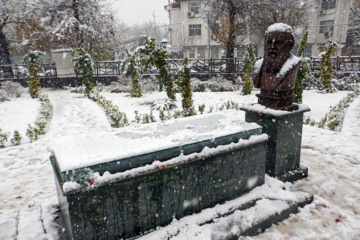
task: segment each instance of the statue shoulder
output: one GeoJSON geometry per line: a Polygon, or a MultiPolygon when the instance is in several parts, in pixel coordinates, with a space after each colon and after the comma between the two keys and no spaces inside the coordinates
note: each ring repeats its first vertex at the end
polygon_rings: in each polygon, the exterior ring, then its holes
{"type": "Polygon", "coordinates": [[[291,71],[300,67],[302,61],[301,58],[298,57],[291,54],[291,55],[284,64],[279,72],[276,77],[281,79],[282,78],[286,75],[291,71]]]}
{"type": "Polygon", "coordinates": [[[253,68],[253,73],[256,74],[260,73],[262,65],[263,65],[263,60],[265,59],[260,59],[256,61],[253,68]]]}

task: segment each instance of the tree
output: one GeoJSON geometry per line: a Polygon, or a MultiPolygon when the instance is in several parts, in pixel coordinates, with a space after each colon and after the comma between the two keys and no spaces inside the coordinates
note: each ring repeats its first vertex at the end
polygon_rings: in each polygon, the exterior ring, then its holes
{"type": "Polygon", "coordinates": [[[104,10],[107,6],[105,0],[52,0],[54,1],[40,0],[43,2],[42,19],[43,24],[48,34],[52,36],[52,40],[56,46],[57,45],[69,46],[75,48],[90,46],[91,50],[91,44],[100,44],[113,42],[115,38],[115,28],[116,24],[112,13],[104,10]]]}
{"type": "Polygon", "coordinates": [[[331,38],[330,38],[325,46],[320,46],[319,49],[321,52],[319,55],[320,65],[320,69],[319,74],[321,79],[321,83],[324,88],[325,92],[328,93],[334,92],[334,89],[331,83],[332,75],[332,74],[334,70],[334,64],[331,60],[331,56],[335,53],[337,47],[337,43],[333,42],[331,38]]]}
{"type": "Polygon", "coordinates": [[[304,55],[308,37],[308,32],[306,32],[303,37],[301,42],[300,43],[297,55],[302,59],[302,63],[298,72],[297,78],[295,82],[294,94],[295,96],[293,100],[293,102],[298,103],[302,103],[303,85],[304,82],[308,82],[310,77],[311,65],[311,61],[309,58],[305,58],[304,55]]]}
{"type": "Polygon", "coordinates": [[[176,73],[179,77],[178,85],[183,99],[182,98],[183,115],[186,116],[190,116],[195,115],[195,111],[192,106],[192,102],[191,81],[191,74],[190,76],[191,67],[188,66],[188,58],[185,58],[182,64],[183,64],[182,68],[176,73]]]}
{"type": "MultiPolygon", "coordinates": [[[[0,0],[0,49],[0,65],[11,65],[10,43],[16,41],[16,34],[15,27],[17,27],[21,24],[25,24],[29,21],[26,20],[32,19],[38,9],[36,4],[21,0],[0,0]]],[[[13,76],[12,67],[2,67],[2,70],[5,76],[11,77],[13,76]]],[[[31,24],[36,25],[34,18],[31,24]]],[[[19,41],[22,39],[17,39],[17,42],[23,43],[23,41],[19,41]]]]}
{"type": "Polygon", "coordinates": [[[157,68],[159,72],[158,79],[160,83],[165,86],[166,92],[169,99],[174,100],[176,99],[174,88],[174,83],[171,75],[169,71],[169,63],[165,60],[169,58],[166,50],[160,47],[157,47],[155,43],[155,39],[146,38],[146,44],[144,48],[139,50],[143,64],[145,68],[144,70],[147,71],[148,68],[152,66],[157,68]]]}
{"type": "Polygon", "coordinates": [[[360,0],[355,0],[350,8],[349,23],[349,25],[347,33],[346,45],[344,49],[346,55],[359,55],[360,53],[360,49],[357,43],[360,41],[360,0]]]}
{"type": "Polygon", "coordinates": [[[257,3],[252,3],[249,13],[250,13],[249,20],[250,27],[251,33],[257,35],[263,39],[266,29],[272,24],[281,22],[287,24],[295,29],[296,28],[306,29],[308,20],[306,22],[307,12],[307,7],[305,3],[301,1],[287,0],[264,0],[257,3]]]}
{"type": "Polygon", "coordinates": [[[241,70],[240,70],[243,74],[243,83],[242,94],[244,95],[250,95],[253,88],[252,76],[252,72],[253,66],[256,60],[256,58],[254,52],[253,45],[251,44],[250,43],[246,50],[245,55],[243,58],[243,61],[241,70]]]}
{"type": "Polygon", "coordinates": [[[224,44],[226,48],[226,72],[233,72],[234,68],[234,50],[236,45],[237,37],[241,35],[245,35],[247,31],[247,14],[249,3],[252,1],[246,0],[208,0],[203,3],[208,7],[204,9],[205,18],[212,32],[216,37],[218,41],[224,44]]]}
{"type": "Polygon", "coordinates": [[[40,84],[40,79],[39,74],[40,66],[38,62],[40,57],[41,56],[45,54],[39,51],[30,51],[23,57],[23,62],[28,64],[27,69],[28,67],[29,72],[27,78],[27,82],[29,86],[29,92],[32,98],[38,98],[40,94],[41,89],[40,84]]]}
{"type": "Polygon", "coordinates": [[[226,55],[227,61],[226,70],[230,72],[233,70],[234,66],[232,59],[234,56],[234,50],[237,45],[245,40],[246,37],[251,35],[256,36],[260,39],[263,39],[267,28],[274,23],[282,22],[294,27],[306,28],[306,5],[300,1],[286,0],[265,0],[256,2],[248,0],[208,0],[203,2],[206,7],[204,11],[205,18],[212,32],[217,38],[226,48],[226,55]]]}
{"type": "Polygon", "coordinates": [[[82,76],[82,80],[85,87],[85,93],[88,97],[93,88],[93,72],[94,68],[92,60],[90,55],[86,53],[86,51],[85,50],[81,48],[77,48],[73,53],[73,60],[75,70],[77,70],[81,72],[82,76]]]}
{"type": "Polygon", "coordinates": [[[142,96],[142,92],[140,82],[140,74],[141,68],[140,70],[139,61],[141,64],[141,61],[139,51],[135,51],[135,52],[131,54],[126,48],[127,57],[124,60],[121,65],[121,71],[122,73],[125,69],[127,72],[126,76],[130,76],[132,84],[132,88],[130,92],[132,98],[133,97],[138,97],[138,98],[142,96]]]}

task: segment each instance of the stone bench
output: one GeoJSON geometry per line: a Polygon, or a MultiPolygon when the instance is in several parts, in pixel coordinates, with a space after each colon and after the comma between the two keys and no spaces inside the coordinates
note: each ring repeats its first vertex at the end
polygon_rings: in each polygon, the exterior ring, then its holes
{"type": "Polygon", "coordinates": [[[174,218],[180,218],[238,197],[254,188],[264,183],[265,171],[267,136],[258,124],[239,121],[239,111],[229,111],[225,113],[204,115],[169,121],[165,123],[158,123],[126,128],[110,133],[97,133],[92,136],[58,139],[52,145],[51,163],[54,169],[58,196],[66,232],[66,237],[79,239],[126,238],[138,235],[158,226],[168,225],[174,218]]]}

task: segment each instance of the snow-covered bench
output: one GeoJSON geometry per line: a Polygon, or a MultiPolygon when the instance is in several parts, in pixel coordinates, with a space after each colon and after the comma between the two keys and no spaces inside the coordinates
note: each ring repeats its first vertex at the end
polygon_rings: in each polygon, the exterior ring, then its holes
{"type": "Polygon", "coordinates": [[[267,141],[268,137],[257,124],[242,122],[239,117],[240,111],[227,111],[226,114],[218,113],[173,120],[163,123],[156,123],[121,129],[113,132],[95,133],[90,136],[66,137],[54,141],[50,158],[54,169],[58,195],[67,235],[71,238],[91,239],[131,237],[149,231],[157,226],[163,226],[170,223],[173,219],[182,217],[237,197],[264,183],[267,141]]]}

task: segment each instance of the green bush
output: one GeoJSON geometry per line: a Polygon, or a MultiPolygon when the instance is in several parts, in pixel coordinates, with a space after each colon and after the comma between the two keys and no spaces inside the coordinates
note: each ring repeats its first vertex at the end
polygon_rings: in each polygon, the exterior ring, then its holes
{"type": "Polygon", "coordinates": [[[29,124],[29,126],[26,132],[26,134],[30,140],[32,142],[38,139],[38,136],[46,133],[46,128],[50,120],[52,113],[52,106],[49,99],[47,95],[43,94],[39,96],[39,100],[41,101],[40,113],[37,119],[34,124],[35,124],[34,128],[33,126],[29,124]]]}
{"type": "Polygon", "coordinates": [[[75,49],[73,53],[73,57],[72,62],[73,60],[75,70],[77,70],[81,72],[82,76],[82,80],[85,87],[85,93],[88,97],[93,88],[93,71],[94,69],[93,62],[90,55],[86,53],[84,49],[82,48],[77,48],[79,49],[75,49]]]}
{"type": "Polygon", "coordinates": [[[31,97],[33,98],[37,98],[40,94],[41,90],[40,83],[39,70],[40,72],[40,65],[38,61],[40,57],[41,56],[45,54],[39,51],[31,51],[31,50],[24,56],[23,61],[23,63],[27,63],[28,65],[27,67],[29,72],[27,78],[27,82],[29,86],[29,92],[31,97]]]}
{"type": "Polygon", "coordinates": [[[91,92],[88,97],[92,100],[98,103],[102,106],[105,111],[106,115],[107,115],[111,122],[111,126],[116,128],[123,127],[127,126],[129,124],[128,121],[126,114],[122,112],[120,112],[118,106],[114,106],[111,101],[107,100],[97,92],[95,93],[91,92]]]}
{"type": "Polygon", "coordinates": [[[334,69],[334,65],[331,61],[331,57],[335,52],[337,47],[337,43],[333,42],[331,38],[330,38],[325,46],[320,46],[319,49],[321,52],[319,56],[320,64],[320,69],[319,73],[321,80],[322,87],[323,87],[325,92],[328,93],[334,92],[335,90],[331,83],[332,76],[334,69]]]}
{"type": "Polygon", "coordinates": [[[8,141],[9,133],[6,133],[2,132],[2,129],[0,129],[0,148],[5,148],[5,142],[6,142],[8,141]]]}
{"type": "Polygon", "coordinates": [[[243,84],[242,93],[244,95],[250,95],[253,88],[252,75],[253,66],[256,60],[254,49],[252,44],[249,44],[244,55],[243,60],[242,66],[240,72],[244,73],[242,78],[243,80],[242,86],[243,84]]]}
{"type": "Polygon", "coordinates": [[[21,136],[18,130],[15,130],[13,136],[12,140],[11,138],[10,141],[12,144],[12,145],[16,146],[21,144],[22,137],[21,136]]]}
{"type": "Polygon", "coordinates": [[[298,103],[302,103],[302,98],[303,90],[304,86],[308,85],[308,83],[311,77],[311,61],[309,58],[305,58],[304,55],[307,43],[308,36],[308,32],[306,32],[303,37],[299,47],[298,56],[302,59],[302,63],[298,72],[297,78],[295,82],[294,95],[296,96],[293,98],[293,102],[298,103]]]}

